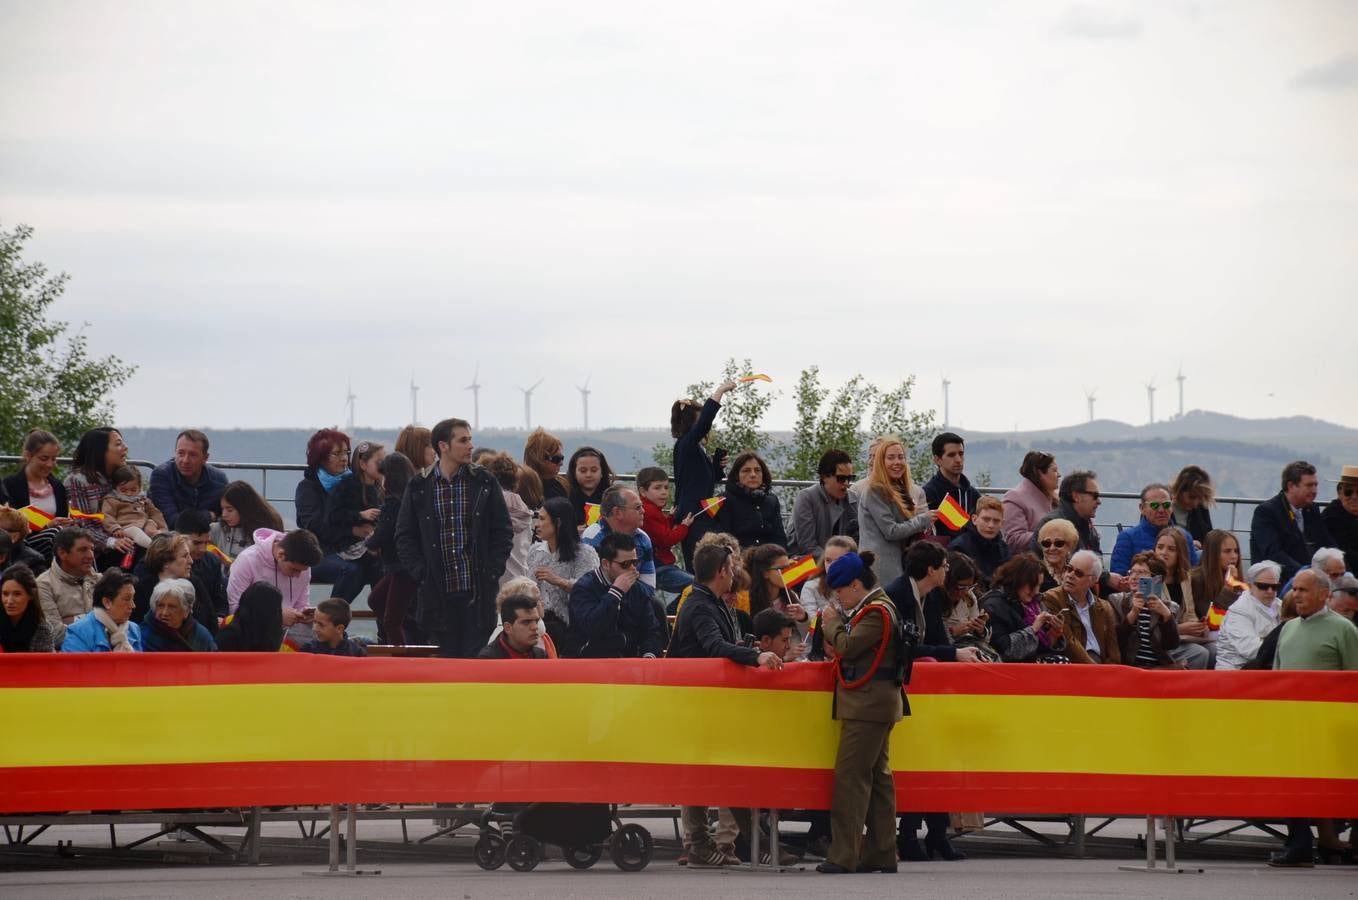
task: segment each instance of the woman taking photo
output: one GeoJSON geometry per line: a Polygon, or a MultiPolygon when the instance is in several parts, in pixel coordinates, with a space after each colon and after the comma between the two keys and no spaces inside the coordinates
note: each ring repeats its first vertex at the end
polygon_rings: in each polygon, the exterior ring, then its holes
{"type": "MultiPolygon", "coordinates": [[[[126,464],[128,449],[121,435],[115,428],[101,427],[85,432],[73,453],[72,469],[64,482],[69,504],[77,510],[88,515],[100,514],[104,498],[113,490],[110,478],[113,471],[126,464]]],[[[90,533],[96,547],[105,550],[104,562],[114,566],[125,554],[132,553],[136,545],[131,538],[123,535],[115,523],[105,522],[102,527],[97,524],[84,525],[90,533]]]]}
{"type": "MultiPolygon", "coordinates": [[[[726,451],[719,447],[712,456],[708,455],[706,444],[723,397],[737,385],[735,381],[727,381],[718,386],[703,404],[687,398],[676,401],[671,407],[671,433],[675,441],[673,450],[674,500],[673,522],[680,522],[689,515],[701,511],[700,503],[714,495],[716,486],[725,476],[726,451]]],[[[714,527],[706,516],[695,516],[688,533],[681,543],[686,568],[692,572],[691,559],[699,539],[714,527]]]]}
{"type": "Polygon", "coordinates": [[[539,427],[530,433],[525,443],[523,454],[523,464],[537,474],[541,481],[544,500],[556,497],[568,497],[570,488],[568,481],[561,473],[565,457],[563,453],[563,445],[560,439],[539,427]]]}
{"type": "Polygon", "coordinates": [[[227,485],[220,499],[221,518],[210,525],[209,538],[211,543],[233,559],[243,550],[252,545],[254,532],[262,528],[283,531],[284,527],[281,515],[251,485],[243,481],[234,481],[227,485]]]}
{"type": "Polygon", "coordinates": [[[871,474],[859,500],[859,542],[863,552],[871,551],[875,556],[874,571],[880,584],[889,584],[903,574],[903,558],[907,547],[933,526],[937,514],[928,508],[923,489],[913,483],[904,444],[899,437],[888,435],[879,438],[872,459],[871,474]]]}
{"type": "Polygon", "coordinates": [[[194,586],[188,581],[179,577],[158,581],[151,593],[149,610],[142,621],[143,652],[208,652],[218,650],[213,637],[192,615],[195,593],[194,586]]]}
{"type": "Polygon", "coordinates": [[[53,631],[46,624],[38,597],[38,589],[34,573],[25,565],[18,564],[8,567],[0,576],[0,653],[51,652],[55,650],[53,631]]]}
{"type": "Polygon", "coordinates": [[[572,503],[565,498],[555,497],[546,500],[536,515],[536,529],[539,540],[529,548],[526,565],[531,577],[536,579],[544,601],[547,632],[563,655],[570,655],[578,650],[569,639],[569,593],[576,580],[599,567],[596,549],[579,541],[577,526],[579,522],[572,503]]]}
{"type": "Polygon", "coordinates": [[[1022,477],[1018,485],[1003,496],[1003,533],[1013,553],[1027,552],[1039,522],[1056,507],[1058,490],[1061,476],[1054,457],[1049,453],[1033,450],[1026,454],[1018,472],[1022,477]]]}
{"type": "Polygon", "coordinates": [[[735,537],[743,549],[766,544],[786,545],[787,541],[779,500],[772,488],[771,474],[765,462],[756,453],[746,452],[737,457],[727,478],[723,504],[718,516],[723,530],[735,537]]]}

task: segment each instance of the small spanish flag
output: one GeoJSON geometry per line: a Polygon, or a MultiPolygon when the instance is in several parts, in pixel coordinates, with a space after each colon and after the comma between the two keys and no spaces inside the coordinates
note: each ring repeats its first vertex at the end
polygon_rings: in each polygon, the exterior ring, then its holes
{"type": "Polygon", "coordinates": [[[599,520],[601,512],[601,507],[599,503],[584,503],[585,521],[585,525],[589,526],[594,524],[599,520]]]}
{"type": "Polygon", "coordinates": [[[805,581],[818,570],[818,565],[814,557],[808,554],[792,563],[789,567],[783,570],[782,575],[785,586],[791,588],[805,581]]]}
{"type": "Polygon", "coordinates": [[[53,520],[54,517],[48,514],[44,511],[33,506],[29,505],[21,508],[18,510],[27,520],[32,528],[36,530],[40,530],[49,526],[53,520]]]}
{"type": "Polygon", "coordinates": [[[105,519],[103,513],[87,513],[74,509],[70,509],[70,516],[75,519],[101,522],[105,519]]]}
{"type": "Polygon", "coordinates": [[[1221,609],[1214,603],[1209,606],[1205,620],[1210,631],[1219,631],[1226,615],[1226,611],[1221,609]]]}
{"type": "Polygon", "coordinates": [[[756,381],[771,383],[772,379],[769,375],[762,373],[756,373],[738,378],[737,381],[741,383],[748,383],[756,381]]]}
{"type": "Polygon", "coordinates": [[[951,531],[960,531],[970,520],[969,514],[950,496],[945,494],[937,510],[939,521],[943,522],[951,531]]]}
{"type": "Polygon", "coordinates": [[[208,552],[215,556],[225,565],[230,566],[234,561],[232,557],[219,547],[212,543],[208,543],[208,552]]]}
{"type": "Polygon", "coordinates": [[[725,496],[715,496],[700,502],[700,510],[705,513],[711,518],[715,519],[725,500],[725,496]]]}

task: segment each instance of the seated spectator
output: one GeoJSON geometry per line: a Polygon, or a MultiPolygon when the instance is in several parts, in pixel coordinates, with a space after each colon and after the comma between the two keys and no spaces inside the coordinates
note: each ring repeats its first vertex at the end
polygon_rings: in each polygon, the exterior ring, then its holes
{"type": "MultiPolygon", "coordinates": [[[[950,551],[947,558],[949,563],[943,589],[943,622],[955,647],[974,647],[988,661],[999,661],[999,654],[988,644],[991,633],[988,614],[980,608],[977,590],[981,583],[977,566],[966,554],[950,551]]],[[[998,501],[983,496],[982,500],[992,500],[998,507],[998,501]]]]}
{"type": "Polygon", "coordinates": [[[216,637],[218,649],[223,652],[279,652],[282,644],[284,630],[282,617],[283,597],[278,588],[268,582],[257,582],[246,587],[240,596],[233,615],[227,620],[216,637]]]}
{"type": "MultiPolygon", "coordinates": [[[[816,574],[802,583],[799,593],[799,600],[804,609],[813,617],[829,602],[829,590],[824,579],[828,565],[846,552],[857,552],[857,543],[853,538],[841,535],[829,538],[824,548],[816,574]]],[[[813,631],[820,630],[816,626],[813,631]]]]}
{"type": "Polygon", "coordinates": [[[1011,557],[1011,552],[1008,544],[1002,536],[1003,508],[1002,502],[990,496],[981,496],[976,501],[972,519],[948,545],[950,551],[965,554],[977,566],[978,578],[983,588],[989,584],[995,570],[1011,557]]]}
{"type": "Polygon", "coordinates": [[[1331,588],[1324,577],[1309,569],[1304,569],[1295,577],[1292,595],[1299,618],[1282,625],[1273,666],[1275,670],[1358,671],[1358,629],[1349,621],[1333,612],[1328,605],[1331,588]]]}
{"type": "Polygon", "coordinates": [[[642,529],[651,541],[656,565],[656,586],[667,593],[678,594],[693,583],[693,576],[677,566],[673,548],[686,538],[696,513],[690,513],[677,524],[672,524],[671,513],[666,510],[670,494],[669,477],[662,468],[646,467],[637,472],[637,485],[643,507],[642,529]]]}
{"type": "Polygon", "coordinates": [[[1247,662],[1241,668],[1245,670],[1269,671],[1273,669],[1278,639],[1284,624],[1298,617],[1295,602],[1288,598],[1283,598],[1280,605],[1279,624],[1264,639],[1254,659],[1247,662]]]}
{"type": "MultiPolygon", "coordinates": [[[[560,655],[554,640],[547,632],[546,625],[542,618],[545,614],[545,607],[540,589],[532,578],[520,577],[507,581],[496,596],[497,618],[502,615],[501,609],[504,602],[516,598],[523,598],[535,603],[539,616],[535,646],[539,647],[548,659],[558,659],[560,655]]],[[[504,631],[504,624],[502,620],[490,635],[488,646],[495,644],[504,631]]]]}
{"type": "Polygon", "coordinates": [[[1058,486],[1062,478],[1053,455],[1035,450],[1026,454],[1019,470],[1021,481],[1003,496],[1003,535],[1012,552],[1016,554],[1028,551],[1037,532],[1039,523],[1056,507],[1058,486]]]}
{"type": "Polygon", "coordinates": [[[1317,549],[1331,545],[1330,537],[1320,510],[1315,504],[1319,482],[1314,465],[1299,460],[1288,464],[1282,472],[1280,493],[1258,505],[1253,512],[1250,537],[1251,559],[1270,559],[1281,566],[1283,580],[1290,580],[1306,563],[1317,549]]]}
{"type": "Polygon", "coordinates": [[[605,538],[612,533],[625,534],[633,538],[638,559],[635,568],[641,582],[654,592],[657,582],[654,549],[649,537],[641,528],[644,513],[641,501],[636,491],[622,485],[612,485],[600,498],[600,517],[597,522],[587,527],[580,536],[582,542],[598,549],[605,538]]]}
{"type": "Polygon", "coordinates": [[[226,473],[209,464],[209,439],[203,432],[195,429],[187,429],[176,437],[174,458],[156,467],[153,471],[150,481],[149,496],[166,520],[175,521],[180,513],[191,509],[203,512],[214,518],[219,514],[219,499],[228,482],[226,473]]]}
{"type": "Polygon", "coordinates": [[[849,497],[849,487],[853,479],[853,462],[847,453],[838,449],[830,449],[823,454],[818,463],[818,484],[802,489],[796,496],[793,508],[793,526],[788,552],[798,555],[811,554],[818,562],[822,557],[827,541],[832,537],[841,535],[856,539],[858,532],[858,518],[856,502],[849,497]]]}
{"type": "Polygon", "coordinates": [[[1201,556],[1201,564],[1190,572],[1191,595],[1198,618],[1209,623],[1205,635],[1212,659],[1207,668],[1213,668],[1215,663],[1217,629],[1223,616],[1244,587],[1237,574],[1241,559],[1239,543],[1235,535],[1228,531],[1216,529],[1208,533],[1201,556]],[[1212,628],[1213,608],[1217,611],[1217,628],[1212,628]]]}
{"type": "Polygon", "coordinates": [[[1178,646],[1168,651],[1172,659],[1190,669],[1207,669],[1213,665],[1215,648],[1207,623],[1198,616],[1190,575],[1188,539],[1179,527],[1166,527],[1157,538],[1153,554],[1165,567],[1165,593],[1175,609],[1176,625],[1179,636],[1178,646]]]}
{"type": "MultiPolygon", "coordinates": [[[[748,572],[744,569],[740,545],[732,535],[718,531],[709,531],[698,541],[694,553],[700,547],[715,543],[729,548],[732,554],[732,563],[736,571],[734,584],[729,599],[738,617],[742,630],[742,634],[749,634],[752,626],[751,621],[749,594],[750,581],[748,572]]],[[[671,616],[676,615],[693,589],[690,585],[677,600],[670,603],[666,613],[671,616]]]]}
{"type": "Polygon", "coordinates": [[[374,586],[368,598],[369,606],[378,618],[378,642],[402,645],[407,642],[407,631],[414,627],[412,616],[418,593],[418,585],[400,559],[395,540],[395,535],[402,499],[415,472],[412,462],[400,451],[386,455],[382,463],[384,494],[381,510],[371,545],[378,552],[382,565],[382,576],[374,586]]]}
{"type": "MultiPolygon", "coordinates": [[[[1151,484],[1141,489],[1139,506],[1140,518],[1136,526],[1124,529],[1117,535],[1110,563],[1111,570],[1122,575],[1128,571],[1133,557],[1141,552],[1153,550],[1162,531],[1170,526],[1172,501],[1169,488],[1160,484],[1151,484]]],[[[1188,549],[1191,564],[1197,564],[1198,552],[1189,544],[1188,549]]],[[[1187,531],[1183,531],[1186,541],[1192,540],[1187,531]]]]}
{"type": "Polygon", "coordinates": [[[1241,594],[1228,608],[1217,637],[1215,668],[1219,670],[1241,669],[1256,657],[1264,640],[1280,623],[1282,601],[1279,592],[1281,567],[1272,561],[1266,560],[1254,564],[1245,572],[1249,590],[1241,594]]]}
{"type": "MultiPolygon", "coordinates": [[[[1337,548],[1331,547],[1323,547],[1316,550],[1311,559],[1310,569],[1320,575],[1328,581],[1333,581],[1345,575],[1345,558],[1343,552],[1337,548]]],[[[1284,597],[1290,592],[1293,581],[1289,580],[1281,587],[1280,596],[1284,597]]]]}
{"type": "Polygon", "coordinates": [[[541,482],[544,502],[555,497],[569,498],[570,484],[561,472],[565,457],[563,453],[563,445],[560,439],[539,427],[533,430],[526,439],[523,452],[523,465],[537,474],[541,482]]]}
{"type": "Polygon", "coordinates": [[[350,441],[347,435],[335,429],[320,429],[309,438],[306,449],[307,467],[295,490],[295,511],[298,528],[308,530],[316,537],[324,555],[322,560],[310,574],[318,584],[333,584],[333,594],[352,601],[362,590],[367,572],[361,564],[343,557],[341,553],[369,537],[376,527],[372,522],[346,527],[331,527],[327,514],[327,497],[346,479],[352,476],[350,465],[350,441]]]}
{"type": "MultiPolygon", "coordinates": [[[[709,398],[701,404],[688,398],[675,401],[671,408],[671,434],[675,441],[673,448],[673,464],[675,495],[673,520],[681,520],[690,514],[700,512],[700,503],[714,495],[717,484],[724,480],[727,451],[719,447],[709,456],[706,447],[715,418],[721,407],[722,397],[738,385],[733,381],[727,381],[717,386],[709,398]]],[[[692,571],[697,542],[707,532],[718,529],[710,517],[701,514],[693,520],[682,546],[686,567],[692,571]]]]}
{"type": "Polygon", "coordinates": [[[1050,519],[1040,527],[1037,537],[1043,568],[1043,575],[1041,589],[1043,593],[1060,586],[1068,561],[1078,548],[1079,536],[1073,524],[1065,519],[1050,519]]]}
{"type": "Polygon", "coordinates": [[[394,444],[393,452],[403,454],[418,474],[427,475],[438,457],[433,446],[430,429],[412,424],[401,429],[394,444]]]}
{"type": "Polygon", "coordinates": [[[342,584],[336,584],[334,594],[352,603],[364,586],[374,584],[380,577],[381,561],[370,545],[381,510],[383,490],[381,468],[386,452],[382,444],[361,440],[353,449],[349,463],[349,475],[343,478],[327,493],[325,509],[327,533],[334,535],[347,535],[343,545],[337,545],[334,551],[340,559],[358,568],[345,576],[342,584]]]}
{"type": "Polygon", "coordinates": [[[265,529],[255,532],[253,545],[245,550],[232,566],[228,582],[228,600],[231,611],[235,612],[246,589],[258,582],[269,583],[279,590],[282,607],[282,624],[286,629],[308,617],[311,569],[322,561],[322,553],[315,536],[305,529],[298,529],[285,534],[265,529]]]}
{"type": "Polygon", "coordinates": [[[499,583],[502,588],[511,578],[525,577],[528,573],[527,564],[527,554],[532,541],[534,514],[533,510],[518,493],[520,467],[509,454],[497,451],[483,457],[480,462],[499,484],[507,508],[513,535],[511,551],[499,583]]]}
{"type": "MultiPolygon", "coordinates": [[[[965,448],[963,438],[955,433],[946,431],[934,437],[931,446],[936,473],[923,487],[928,507],[937,511],[945,497],[951,496],[955,503],[970,516],[974,513],[980,494],[971,484],[964,473],[965,448]]],[[[935,533],[950,537],[957,533],[947,522],[935,521],[935,533]]]]}
{"type": "Polygon", "coordinates": [[[94,589],[100,578],[94,571],[94,549],[88,532],[78,528],[65,528],[58,533],[54,547],[54,560],[51,567],[37,576],[36,581],[44,620],[52,628],[56,647],[61,648],[67,627],[75,622],[77,618],[91,611],[95,602],[94,589]]]}
{"type": "MultiPolygon", "coordinates": [[[[1133,589],[1108,598],[1118,617],[1117,634],[1121,659],[1124,664],[1144,669],[1183,668],[1183,664],[1172,658],[1171,652],[1179,646],[1180,638],[1176,622],[1177,607],[1160,593],[1146,594],[1142,592],[1142,579],[1165,578],[1168,570],[1163,562],[1150,551],[1143,551],[1134,557],[1128,573],[1133,589]]],[[[1206,651],[1202,650],[1202,661],[1206,662],[1206,651]]]]}
{"type": "MultiPolygon", "coordinates": [[[[543,635],[542,626],[541,600],[525,592],[512,592],[505,596],[508,583],[503,589],[498,603],[501,621],[501,629],[477,655],[478,659],[547,659],[547,652],[537,644],[543,635]]],[[[511,585],[527,579],[515,578],[511,585]]]]}
{"type": "Polygon", "coordinates": [[[211,593],[207,586],[192,579],[192,542],[187,536],[172,532],[166,532],[157,536],[134,572],[136,582],[133,621],[145,622],[153,613],[151,606],[151,593],[159,582],[172,579],[185,579],[191,582],[193,597],[189,599],[187,607],[195,611],[195,619],[213,635],[217,630],[217,616],[212,606],[211,593]],[[196,601],[200,595],[207,599],[201,607],[196,601]]]}
{"type": "MultiPolygon", "coordinates": [[[[28,563],[37,571],[53,556],[52,544],[59,529],[78,524],[70,516],[66,487],[52,475],[60,455],[60,446],[56,437],[46,430],[33,430],[25,437],[19,471],[0,482],[0,492],[8,495],[8,503],[16,510],[31,506],[54,518],[47,526],[30,534],[29,522],[24,518],[23,534],[27,541],[27,550],[16,554],[16,558],[29,558],[30,552],[41,560],[28,563]]],[[[5,530],[15,530],[6,525],[5,530]]]]}
{"type": "Polygon", "coordinates": [[[735,536],[743,549],[767,543],[785,546],[787,542],[779,500],[772,486],[772,476],[765,462],[756,454],[746,452],[736,457],[727,478],[724,495],[725,499],[717,518],[723,530],[735,536]]]}
{"type": "MultiPolygon", "coordinates": [[[[35,572],[45,570],[49,564],[42,554],[28,544],[26,540],[30,533],[28,520],[23,514],[7,506],[0,506],[0,532],[8,542],[5,552],[5,566],[22,563],[35,572]]],[[[56,535],[62,529],[52,528],[51,540],[55,540],[56,535]]]]}
{"type": "Polygon", "coordinates": [[[751,615],[756,616],[764,610],[772,608],[791,617],[796,625],[796,647],[799,655],[806,649],[804,645],[809,631],[810,617],[801,605],[796,591],[786,586],[783,574],[791,565],[787,553],[777,544],[764,544],[746,550],[742,558],[743,567],[749,573],[751,581],[749,592],[751,615]]]}
{"type": "Polygon", "coordinates": [[[889,435],[881,437],[874,452],[869,481],[858,500],[859,524],[859,542],[862,553],[871,552],[874,556],[874,572],[879,583],[886,584],[901,576],[903,570],[902,561],[909,546],[931,529],[937,513],[929,509],[923,491],[912,481],[905,446],[899,437],[889,435]]]}
{"type": "Polygon", "coordinates": [[[1327,505],[1322,517],[1333,542],[1345,554],[1345,567],[1347,571],[1358,571],[1358,466],[1343,466],[1336,488],[1336,499],[1327,505]]]}
{"type": "Polygon", "coordinates": [[[233,481],[226,486],[219,500],[220,518],[210,524],[209,540],[232,560],[253,543],[253,533],[262,528],[284,531],[283,520],[275,508],[265,500],[253,486],[243,481],[233,481]]]}
{"type": "Polygon", "coordinates": [[[104,573],[93,586],[93,608],[66,628],[61,647],[62,652],[142,652],[141,630],[131,619],[134,607],[134,588],[132,576],[117,568],[104,573]]]}
{"type": "Polygon", "coordinates": [[[1201,466],[1187,465],[1179,472],[1170,489],[1173,499],[1172,518],[1175,524],[1189,533],[1193,546],[1200,551],[1206,539],[1206,534],[1213,529],[1209,508],[1214,504],[1215,490],[1209,474],[1201,466]]]}
{"type": "Polygon", "coordinates": [[[1068,655],[1074,663],[1119,664],[1121,660],[1117,636],[1117,616],[1109,602],[1094,595],[1102,570],[1101,558],[1094,551],[1082,550],[1075,553],[1066,566],[1061,586],[1043,594],[1042,601],[1047,610],[1063,618],[1068,655]]]}
{"type": "Polygon", "coordinates": [[[984,661],[974,648],[957,649],[944,622],[945,607],[947,599],[943,589],[949,569],[948,554],[943,548],[933,542],[917,542],[907,553],[904,573],[884,588],[904,620],[915,622],[920,637],[914,653],[916,658],[927,657],[946,662],[957,661],[975,662],[984,661]]]}
{"type": "Polygon", "coordinates": [[[205,612],[210,613],[213,625],[207,629],[215,635],[217,620],[228,615],[230,611],[226,593],[226,573],[220,560],[208,550],[209,545],[210,525],[207,514],[199,510],[187,510],[181,513],[175,524],[176,531],[188,540],[191,564],[189,578],[195,589],[195,610],[201,604],[206,604],[205,612]]]}
{"type": "Polygon", "coordinates": [[[581,524],[586,521],[585,504],[601,504],[604,492],[613,484],[613,474],[602,452],[592,447],[584,446],[576,450],[570,458],[567,479],[569,487],[568,496],[578,512],[581,524]]]}
{"type": "Polygon", "coordinates": [[[0,577],[0,653],[49,653],[55,650],[53,631],[44,618],[35,577],[31,569],[22,563],[6,567],[0,577]]]}
{"type": "MultiPolygon", "coordinates": [[[[103,498],[113,490],[109,478],[114,470],[126,464],[128,449],[117,429],[102,427],[88,431],[83,435],[74,452],[70,472],[64,482],[70,506],[78,511],[92,516],[101,513],[103,498]]],[[[131,538],[122,534],[116,523],[105,521],[101,523],[86,520],[79,526],[88,530],[97,550],[105,552],[115,559],[133,551],[135,545],[131,538]]]]}
{"type": "Polygon", "coordinates": [[[150,608],[142,621],[143,651],[148,652],[204,652],[215,651],[217,647],[211,634],[191,614],[195,603],[194,587],[187,579],[171,578],[158,581],[150,594],[150,608]]]}
{"type": "Polygon", "coordinates": [[[1332,582],[1329,606],[1331,610],[1352,622],[1356,621],[1355,617],[1358,612],[1358,578],[1350,574],[1346,574],[1332,582]]]}
{"type": "Polygon", "coordinates": [[[632,535],[614,531],[604,537],[597,548],[600,560],[599,568],[581,577],[572,588],[569,601],[571,644],[580,648],[579,655],[588,658],[656,658],[663,653],[667,640],[667,626],[661,611],[655,602],[653,589],[640,580],[637,570],[637,545],[632,535]]]}
{"type": "Polygon", "coordinates": [[[1043,577],[1043,566],[1036,556],[1025,552],[1013,557],[996,571],[991,588],[981,599],[981,607],[987,614],[992,631],[991,643],[1004,662],[1068,662],[1062,654],[1066,644],[1061,616],[1044,610],[1037,591],[1043,577]]]}
{"type": "Polygon", "coordinates": [[[760,652],[772,652],[785,662],[795,661],[800,657],[794,637],[796,633],[795,623],[791,616],[777,608],[767,607],[753,617],[754,649],[760,652]]]}
{"type": "Polygon", "coordinates": [[[351,608],[343,598],[332,597],[320,602],[316,607],[312,625],[314,638],[300,648],[300,652],[315,654],[348,657],[367,657],[366,651],[360,644],[347,636],[346,632],[352,618],[351,608]]]}
{"type": "Polygon", "coordinates": [[[554,497],[546,500],[536,516],[538,541],[530,547],[526,564],[536,580],[544,602],[543,618],[546,630],[562,655],[577,656],[580,648],[571,645],[569,597],[574,584],[583,576],[599,567],[599,558],[593,547],[580,541],[576,527],[578,523],[576,509],[568,498],[554,497]]]}
{"type": "Polygon", "coordinates": [[[122,466],[114,470],[110,478],[114,490],[103,499],[101,511],[106,522],[112,521],[141,548],[149,548],[152,538],[169,529],[165,517],[142,489],[140,472],[134,467],[122,466]]]}

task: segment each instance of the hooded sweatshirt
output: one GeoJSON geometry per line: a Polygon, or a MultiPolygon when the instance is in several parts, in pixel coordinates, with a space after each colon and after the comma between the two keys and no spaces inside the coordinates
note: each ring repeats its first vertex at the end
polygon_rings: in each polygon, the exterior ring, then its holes
{"type": "Polygon", "coordinates": [[[283,594],[283,605],[302,611],[308,608],[311,575],[310,568],[304,569],[298,576],[288,576],[280,571],[274,555],[274,544],[285,535],[281,532],[262,527],[254,532],[252,545],[241,552],[231,567],[227,591],[230,612],[234,613],[239,605],[241,594],[251,585],[257,582],[273,584],[283,594]]]}

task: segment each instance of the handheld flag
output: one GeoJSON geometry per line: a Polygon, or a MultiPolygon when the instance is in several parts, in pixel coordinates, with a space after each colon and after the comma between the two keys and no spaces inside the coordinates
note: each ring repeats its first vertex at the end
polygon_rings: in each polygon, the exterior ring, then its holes
{"type": "Polygon", "coordinates": [[[101,522],[105,519],[103,513],[87,513],[74,509],[70,509],[70,516],[75,519],[101,522]]]}
{"type": "Polygon", "coordinates": [[[715,496],[702,501],[699,506],[701,511],[706,513],[709,517],[715,519],[725,500],[725,496],[715,496]]]}
{"type": "Polygon", "coordinates": [[[768,383],[772,383],[772,379],[769,375],[762,373],[758,373],[740,377],[741,378],[735,379],[740,383],[748,383],[756,381],[762,381],[768,383]]]}
{"type": "Polygon", "coordinates": [[[970,521],[970,517],[962,507],[949,495],[945,495],[938,507],[938,519],[953,531],[959,531],[970,521]]]}
{"type": "Polygon", "coordinates": [[[209,542],[208,547],[208,552],[215,556],[225,565],[230,566],[234,561],[232,557],[215,544],[209,542]]]}
{"type": "Polygon", "coordinates": [[[819,569],[814,557],[809,554],[795,561],[782,572],[783,581],[786,587],[791,588],[805,581],[819,569]]]}
{"type": "Polygon", "coordinates": [[[1209,607],[1205,620],[1208,626],[1209,630],[1214,632],[1219,631],[1224,620],[1226,612],[1213,603],[1209,607]]]}
{"type": "Polygon", "coordinates": [[[44,511],[33,506],[29,505],[21,508],[18,511],[26,518],[30,525],[35,530],[40,530],[49,526],[55,518],[44,511]]]}
{"type": "Polygon", "coordinates": [[[585,525],[588,526],[595,524],[599,519],[601,514],[601,508],[600,504],[587,502],[584,506],[585,516],[585,525]]]}

